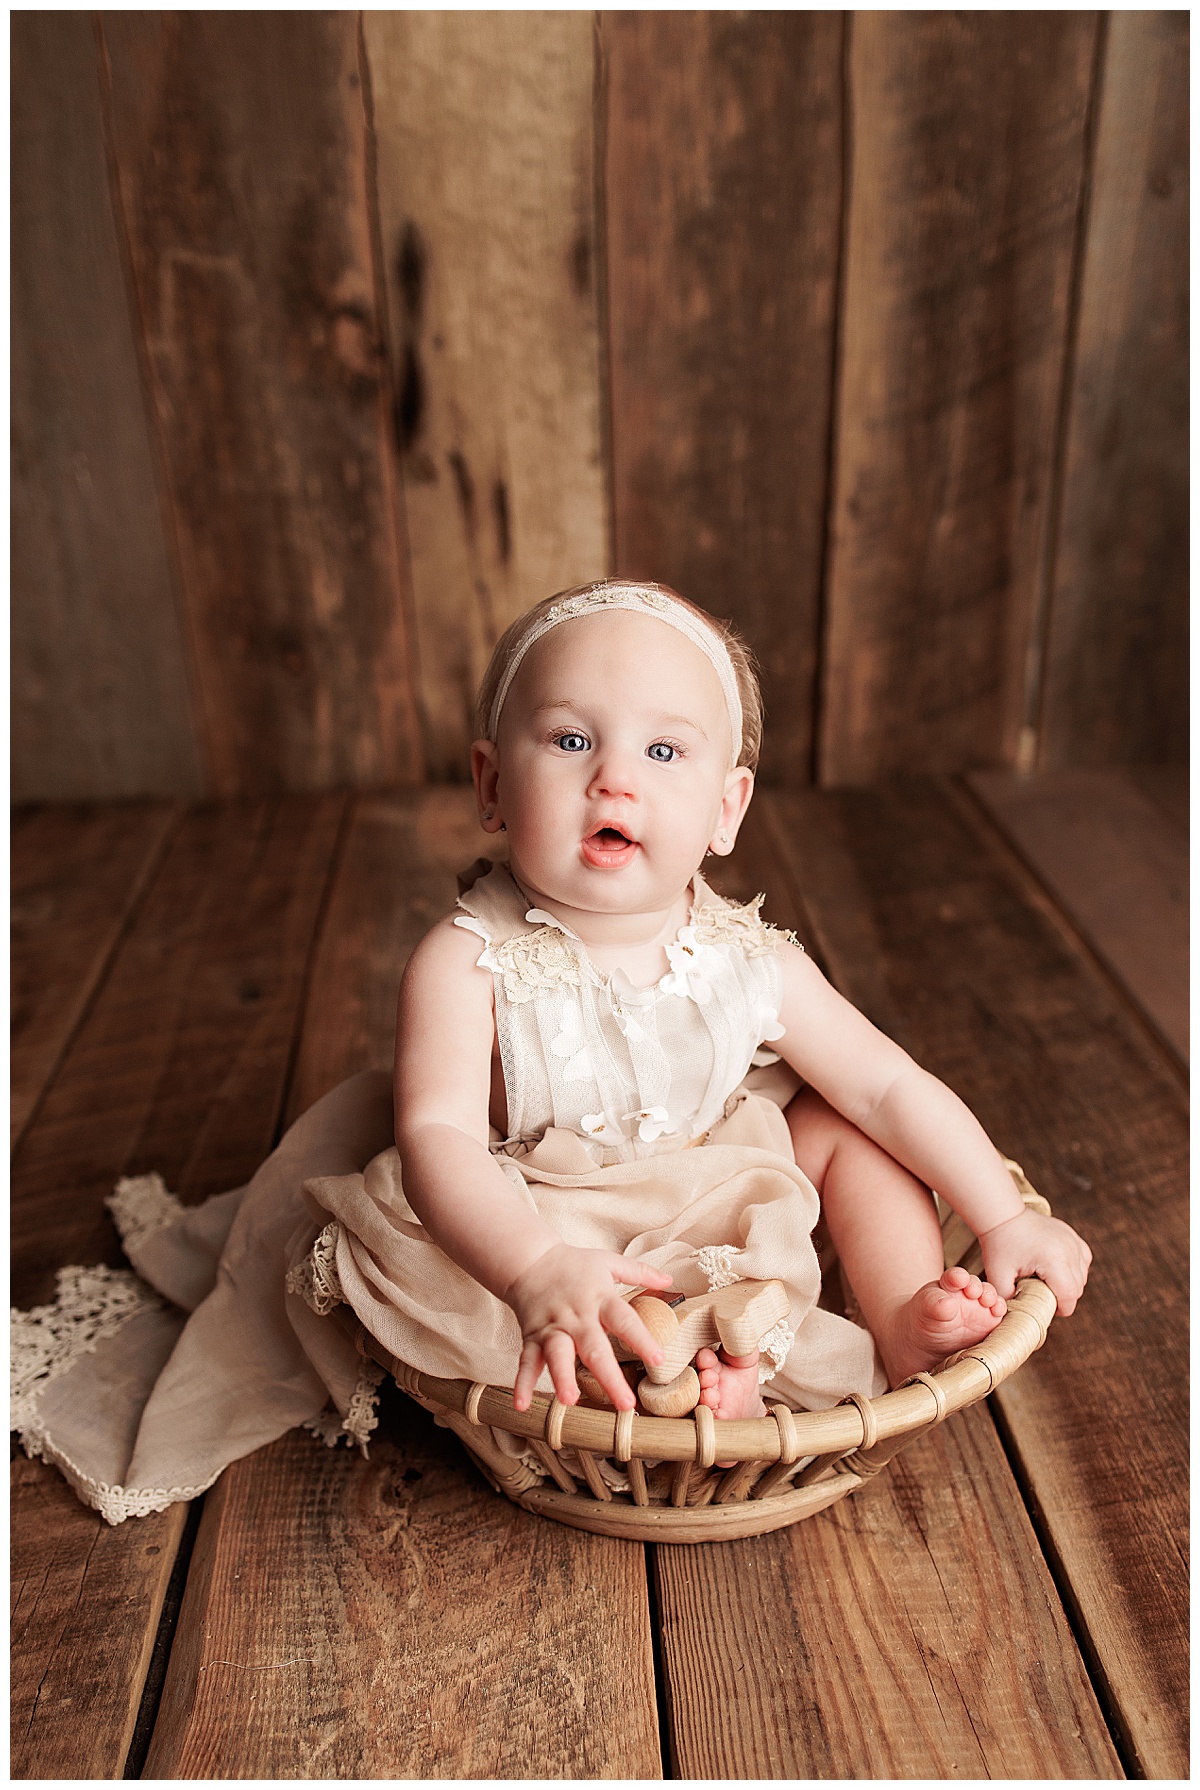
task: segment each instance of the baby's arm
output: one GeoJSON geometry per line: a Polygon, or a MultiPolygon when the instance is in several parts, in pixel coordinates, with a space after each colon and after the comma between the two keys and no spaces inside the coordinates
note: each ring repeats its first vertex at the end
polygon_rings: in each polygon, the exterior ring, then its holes
{"type": "Polygon", "coordinates": [[[784,993],[779,1017],[786,1035],[773,1046],[825,1100],[948,1202],[979,1237],[988,1280],[1004,1298],[1012,1295],[1018,1278],[1037,1275],[1051,1287],[1064,1314],[1072,1312],[1086,1281],[1091,1252],[1070,1226],[1025,1207],[1003,1162],[974,1115],[952,1091],[918,1065],[835,991],[805,953],[787,945],[779,947],[784,993]]]}
{"type": "Polygon", "coordinates": [[[514,1395],[516,1409],[526,1409],[543,1363],[549,1368],[557,1394],[568,1405],[579,1399],[573,1364],[578,1353],[618,1408],[631,1408],[635,1401],[604,1332],[618,1335],[652,1365],[662,1356],[647,1328],[616,1291],[617,1282],[665,1289],[671,1278],[646,1264],[605,1251],[568,1247],[520,1196],[489,1153],[488,1112],[494,1020],[491,976],[477,968],[479,937],[446,921],[433,929],[412,956],[400,989],[395,1067],[396,1140],[402,1164],[405,1195],[427,1231],[449,1257],[516,1312],[524,1339],[514,1395]]]}

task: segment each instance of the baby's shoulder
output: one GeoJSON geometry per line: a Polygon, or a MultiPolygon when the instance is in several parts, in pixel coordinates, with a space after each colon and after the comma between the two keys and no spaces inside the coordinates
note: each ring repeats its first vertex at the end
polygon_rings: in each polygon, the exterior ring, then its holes
{"type": "Polygon", "coordinates": [[[451,913],[443,917],[427,932],[413,951],[405,971],[405,980],[411,985],[439,985],[444,988],[449,981],[474,981],[481,952],[481,940],[475,929],[465,930],[458,924],[463,915],[451,913]]]}

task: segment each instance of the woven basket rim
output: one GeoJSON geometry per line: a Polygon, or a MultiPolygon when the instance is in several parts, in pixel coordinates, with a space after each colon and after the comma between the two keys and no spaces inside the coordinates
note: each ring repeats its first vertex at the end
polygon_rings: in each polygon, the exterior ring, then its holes
{"type": "Polygon", "coordinates": [[[1011,1375],[1043,1343],[1056,1308],[1055,1296],[1041,1280],[1020,1281],[1002,1322],[979,1343],[949,1359],[935,1374],[922,1374],[870,1400],[854,1398],[825,1411],[789,1412],[790,1422],[771,1415],[756,1419],[697,1421],[696,1417],[664,1418],[627,1413],[624,1426],[615,1410],[589,1405],[564,1406],[557,1398],[536,1392],[527,1412],[514,1411],[511,1388],[428,1375],[394,1356],[359,1324],[357,1334],[358,1350],[381,1364],[405,1391],[446,1410],[465,1415],[472,1424],[505,1430],[518,1437],[548,1442],[552,1448],[577,1447],[618,1459],[701,1460],[715,1449],[723,1460],[767,1462],[847,1451],[923,1429],[984,1397],[1011,1375]]]}

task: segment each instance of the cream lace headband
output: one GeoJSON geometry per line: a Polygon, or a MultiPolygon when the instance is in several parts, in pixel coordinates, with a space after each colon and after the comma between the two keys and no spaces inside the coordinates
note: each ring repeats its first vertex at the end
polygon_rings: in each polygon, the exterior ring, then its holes
{"type": "Polygon", "coordinates": [[[544,611],[517,642],[496,691],[488,719],[488,737],[494,740],[501,711],[512,683],[528,651],[539,640],[561,623],[607,609],[618,609],[648,614],[670,625],[692,642],[707,658],[718,676],[729,714],[732,739],[732,767],[737,764],[742,748],[743,714],[735,669],[725,644],[717,634],[682,604],[654,587],[601,584],[568,598],[544,611]]]}

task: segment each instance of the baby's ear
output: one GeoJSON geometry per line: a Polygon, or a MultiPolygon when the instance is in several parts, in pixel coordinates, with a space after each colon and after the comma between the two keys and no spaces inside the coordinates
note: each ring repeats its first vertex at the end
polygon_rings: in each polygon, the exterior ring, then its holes
{"type": "Polygon", "coordinates": [[[747,766],[739,766],[728,773],[717,828],[709,848],[716,855],[728,855],[732,852],[740,826],[754,790],[754,774],[747,766]]]}
{"type": "Polygon", "coordinates": [[[499,801],[499,755],[495,743],[487,740],[476,740],[471,747],[471,764],[479,811],[480,824],[485,832],[494,833],[501,831],[504,824],[499,801]]]}

